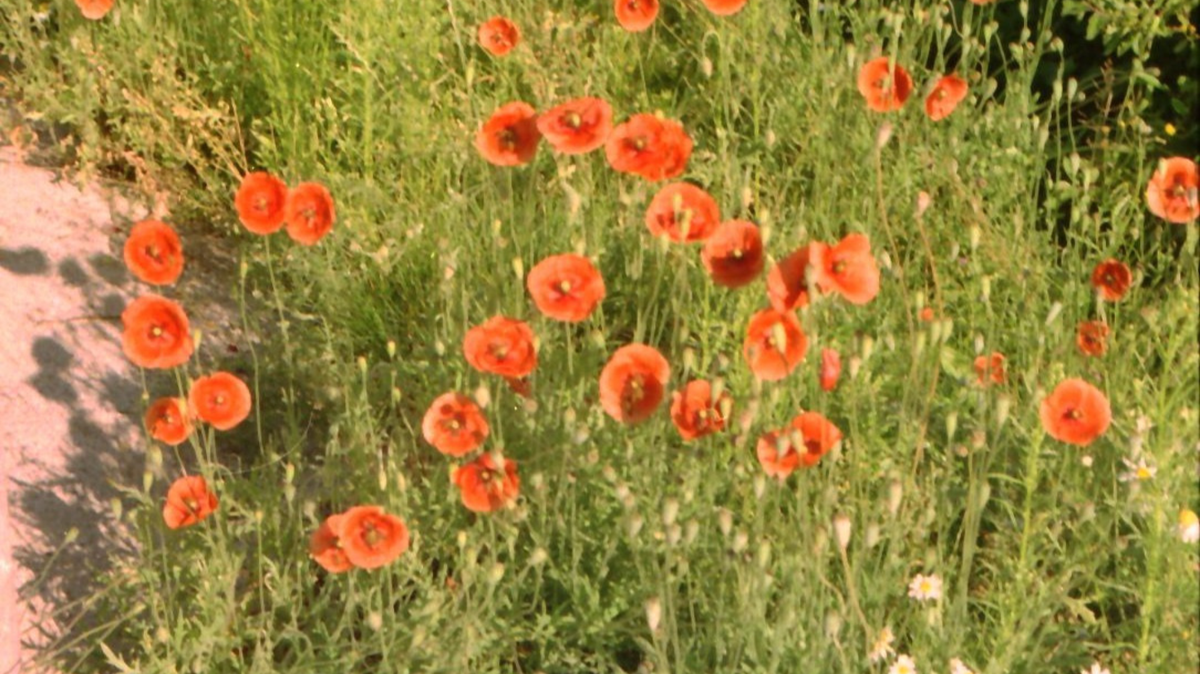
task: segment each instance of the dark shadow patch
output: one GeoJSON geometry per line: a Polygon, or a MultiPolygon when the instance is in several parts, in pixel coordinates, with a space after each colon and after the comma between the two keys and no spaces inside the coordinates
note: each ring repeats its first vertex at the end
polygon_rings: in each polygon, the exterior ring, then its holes
{"type": "Polygon", "coordinates": [[[123,286],[130,281],[130,277],[122,261],[115,257],[105,254],[94,254],[88,258],[89,265],[94,273],[110,285],[123,286]]]}
{"type": "Polygon", "coordinates": [[[45,274],[50,266],[47,258],[39,249],[24,247],[16,250],[0,249],[0,267],[12,273],[19,275],[34,275],[45,274]]]}
{"type": "Polygon", "coordinates": [[[83,268],[76,260],[69,258],[61,262],[58,266],[58,272],[65,282],[74,287],[79,288],[83,288],[87,286],[91,280],[87,273],[83,268]]]}
{"type": "Polygon", "coordinates": [[[109,372],[103,376],[100,383],[104,400],[114,409],[118,411],[137,427],[141,423],[140,414],[142,389],[134,382],[113,372],[109,372]]]}
{"type": "Polygon", "coordinates": [[[40,337],[34,340],[31,352],[35,360],[42,370],[59,371],[67,369],[71,364],[73,357],[71,353],[57,341],[49,337],[40,337]]]}
{"type": "Polygon", "coordinates": [[[120,295],[116,293],[110,293],[101,298],[99,306],[96,307],[101,318],[113,320],[119,319],[125,308],[125,299],[120,295]]]}

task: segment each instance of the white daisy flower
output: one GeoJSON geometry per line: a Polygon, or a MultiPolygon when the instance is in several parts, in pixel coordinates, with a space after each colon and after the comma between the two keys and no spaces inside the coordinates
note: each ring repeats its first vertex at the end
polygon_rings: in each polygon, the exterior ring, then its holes
{"type": "Polygon", "coordinates": [[[899,655],[888,670],[888,674],[917,674],[917,669],[913,658],[907,655],[899,655]]]}
{"type": "Polygon", "coordinates": [[[909,585],[908,592],[908,596],[919,601],[939,600],[942,596],[942,580],[938,575],[934,574],[927,576],[918,573],[912,580],[909,585]]]}
{"type": "Polygon", "coordinates": [[[1200,517],[1192,510],[1185,508],[1180,511],[1178,518],[1178,533],[1182,541],[1186,543],[1194,543],[1200,540],[1200,517]]]}
{"type": "Polygon", "coordinates": [[[1149,480],[1155,477],[1157,470],[1155,466],[1147,462],[1145,457],[1139,457],[1137,461],[1135,462],[1128,458],[1121,459],[1129,470],[1119,476],[1120,481],[1124,482],[1135,481],[1139,482],[1149,480]]]}
{"type": "Polygon", "coordinates": [[[1101,666],[1098,662],[1094,662],[1089,669],[1081,670],[1081,674],[1111,674],[1110,670],[1101,666]]]}
{"type": "Polygon", "coordinates": [[[949,663],[950,667],[950,674],[974,674],[959,658],[952,658],[949,663]]]}
{"type": "Polygon", "coordinates": [[[890,628],[884,627],[880,632],[868,655],[869,661],[873,663],[884,659],[889,655],[895,652],[891,645],[894,640],[894,636],[890,628]]]}

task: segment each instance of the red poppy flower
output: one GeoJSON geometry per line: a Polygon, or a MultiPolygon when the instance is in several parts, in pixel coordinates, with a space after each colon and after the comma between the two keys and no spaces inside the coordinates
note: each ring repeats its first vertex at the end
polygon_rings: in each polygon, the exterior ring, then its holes
{"type": "Polygon", "coordinates": [[[954,110],[966,97],[968,90],[967,82],[959,76],[952,74],[939,79],[926,99],[924,108],[927,115],[932,121],[939,121],[950,115],[954,110]]]}
{"type": "Polygon", "coordinates": [[[935,313],[932,307],[925,306],[919,313],[919,320],[928,323],[933,321],[935,317],[935,313]]]}
{"type": "Polygon", "coordinates": [[[613,355],[603,369],[600,376],[600,401],[603,408],[614,420],[629,424],[639,423],[650,417],[661,402],[670,375],[668,362],[655,348],[642,344],[631,344],[620,348],[613,355]]]}
{"type": "Polygon", "coordinates": [[[819,242],[810,246],[811,263],[815,269],[815,280],[823,292],[837,292],[852,304],[863,305],[875,297],[879,291],[880,273],[874,258],[871,254],[869,239],[865,234],[849,234],[833,247],[819,242]]]}
{"type": "Polygon", "coordinates": [[[439,451],[450,456],[464,456],[479,447],[488,435],[489,427],[486,420],[478,406],[467,396],[454,392],[450,392],[442,395],[433,401],[423,418],[422,430],[425,440],[436,447],[439,451]]]}
{"type": "Polygon", "coordinates": [[[641,113],[632,116],[628,121],[615,127],[609,135],[605,143],[606,158],[611,167],[616,171],[638,175],[652,182],[677,177],[683,174],[694,144],[679,122],[664,119],[652,114],[641,113]]]}
{"type": "Polygon", "coordinates": [[[730,288],[737,288],[748,284],[758,277],[763,267],[763,249],[760,231],[753,223],[743,220],[731,220],[719,225],[706,240],[701,256],[702,262],[715,284],[730,288]]]}
{"type": "Polygon", "coordinates": [[[339,514],[328,516],[313,533],[309,542],[309,553],[317,563],[331,573],[339,573],[347,571],[354,567],[347,557],[341,543],[340,532],[342,531],[345,515],[339,514]]]}
{"type": "Polygon", "coordinates": [[[123,330],[122,343],[124,353],[134,364],[144,368],[170,368],[186,363],[194,350],[188,319],[180,305],[163,297],[151,294],[137,298],[122,313],[123,330]]]}
{"type": "Polygon", "coordinates": [[[1096,265],[1091,277],[1091,283],[1103,300],[1116,302],[1121,299],[1130,288],[1132,279],[1131,271],[1127,265],[1115,259],[1108,259],[1096,265]]]}
{"type": "Polygon", "coordinates": [[[335,220],[335,210],[333,198],[328,190],[321,184],[310,182],[299,184],[289,192],[285,204],[285,218],[288,236],[299,244],[309,246],[314,245],[332,230],[335,220]]]}
{"type": "Polygon", "coordinates": [[[519,481],[516,462],[505,458],[503,471],[499,470],[495,461],[490,453],[484,453],[472,462],[458,468],[453,472],[453,482],[459,488],[463,505],[473,512],[482,513],[494,512],[515,501],[519,493],[519,481]]]}
{"type": "Polygon", "coordinates": [[[977,374],[979,384],[985,386],[991,383],[1002,385],[1006,383],[1005,358],[1000,352],[993,352],[989,356],[979,355],[974,362],[974,368],[977,374]]]}
{"type": "Polygon", "coordinates": [[[482,324],[471,328],[464,337],[463,350],[468,363],[477,370],[500,375],[507,378],[520,379],[531,373],[537,367],[537,355],[534,344],[534,334],[525,322],[501,316],[495,316],[482,324]]]}
{"type": "Polygon", "coordinates": [[[767,475],[783,480],[799,466],[812,467],[844,437],[840,430],[821,414],[813,412],[805,412],[794,418],[787,429],[765,433],[759,440],[756,447],[757,456],[767,475]]]}
{"type": "Polygon", "coordinates": [[[898,64],[889,69],[889,57],[878,57],[864,64],[858,74],[857,85],[869,108],[879,112],[886,112],[900,109],[912,91],[912,80],[906,70],[898,64]]]}
{"type": "Polygon", "coordinates": [[[809,305],[808,269],[811,263],[812,244],[799,248],[777,263],[767,275],[767,295],[772,306],[776,311],[785,312],[809,305]]]}
{"type": "Polygon", "coordinates": [[[653,236],[666,235],[674,242],[691,242],[702,241],[708,238],[720,223],[719,207],[714,199],[702,189],[689,183],[680,182],[667,185],[656,194],[647,210],[645,218],[646,224],[653,236]]]}
{"type": "Polygon", "coordinates": [[[144,282],[154,285],[169,285],[175,283],[181,274],[184,266],[184,259],[182,247],[179,237],[169,225],[156,220],[146,220],[138,223],[133,227],[124,245],[123,254],[125,264],[136,277],[144,282]]]}
{"type": "Polygon", "coordinates": [[[527,278],[527,287],[538,309],[548,317],[559,321],[578,322],[585,320],[606,295],[606,288],[602,277],[590,260],[578,254],[562,254],[546,258],[533,267],[527,278]]]}
{"type": "Polygon", "coordinates": [[[196,417],[223,431],[232,429],[246,419],[250,412],[252,404],[250,390],[242,380],[227,372],[218,372],[212,375],[196,379],[192,384],[189,395],[190,408],[196,417]]]}
{"type": "Polygon", "coordinates": [[[1040,406],[1040,415],[1044,430],[1055,439],[1078,446],[1088,446],[1106,431],[1111,422],[1111,410],[1108,399],[1100,390],[1083,380],[1072,377],[1060,383],[1051,394],[1044,399],[1040,406]]]}
{"type": "Polygon", "coordinates": [[[288,187],[284,181],[266,172],[251,172],[244,177],[235,196],[235,205],[240,221],[250,232],[261,235],[268,235],[277,231],[283,227],[286,215],[285,210],[288,194],[288,187]]]}
{"type": "Polygon", "coordinates": [[[337,535],[346,559],[356,567],[367,569],[379,568],[392,562],[408,549],[410,542],[409,532],[403,520],[386,512],[378,506],[357,506],[347,510],[343,515],[337,535]]]}
{"type": "Polygon", "coordinates": [[[83,17],[90,20],[99,20],[106,16],[115,4],[115,0],[74,0],[83,17]]]}
{"type": "Polygon", "coordinates": [[[182,398],[164,397],[153,402],[146,411],[144,418],[145,425],[153,438],[172,446],[181,444],[190,434],[192,430],[192,424],[188,413],[186,400],[182,398]]]}
{"type": "Polygon", "coordinates": [[[475,147],[486,161],[498,166],[516,166],[525,164],[531,161],[535,155],[541,137],[537,123],[537,114],[533,107],[523,102],[511,102],[497,109],[488,120],[480,128],[475,137],[475,147]]]}
{"type": "Polygon", "coordinates": [[[218,497],[209,489],[205,479],[200,476],[179,477],[169,488],[163,511],[164,522],[171,530],[195,524],[205,519],[218,508],[218,497]]]}
{"type": "Polygon", "coordinates": [[[640,32],[649,28],[653,23],[659,12],[659,0],[615,0],[614,9],[619,24],[626,30],[630,32],[640,32]]]}
{"type": "Polygon", "coordinates": [[[693,440],[720,431],[725,427],[726,417],[732,404],[732,397],[725,391],[714,401],[710,382],[703,380],[693,380],[686,385],[684,389],[673,393],[670,415],[673,423],[684,440],[693,440]]]}
{"type": "Polygon", "coordinates": [[[744,355],[756,377],[761,380],[772,381],[783,379],[803,360],[807,347],[807,340],[798,321],[791,312],[780,312],[773,309],[765,309],[756,313],[750,320],[743,348],[744,355]]]}
{"type": "Polygon", "coordinates": [[[705,7],[714,14],[720,16],[727,16],[735,14],[741,10],[746,4],[748,0],[703,0],[705,7]]]}
{"type": "Polygon", "coordinates": [[[842,367],[840,355],[836,350],[826,348],[821,351],[821,362],[819,374],[819,380],[822,390],[828,392],[834,390],[840,377],[842,367]]]}
{"type": "Polygon", "coordinates": [[[592,97],[584,97],[571,100],[557,106],[541,114],[537,119],[537,129],[557,151],[566,154],[580,154],[589,152],[603,146],[613,127],[611,106],[604,100],[592,97]]]}
{"type": "Polygon", "coordinates": [[[1086,356],[1100,356],[1107,352],[1107,341],[1110,331],[1108,326],[1103,321],[1085,321],[1078,325],[1076,342],[1079,349],[1086,356]]]}
{"type": "Polygon", "coordinates": [[[495,16],[479,26],[478,33],[478,40],[481,47],[492,55],[497,57],[504,56],[520,43],[520,32],[516,24],[504,16],[495,16]]]}
{"type": "Polygon", "coordinates": [[[1146,189],[1147,204],[1153,214],[1175,224],[1185,224],[1200,217],[1200,197],[1197,192],[1200,188],[1200,174],[1195,163],[1191,160],[1183,157],[1172,157],[1160,162],[1146,189]]]}

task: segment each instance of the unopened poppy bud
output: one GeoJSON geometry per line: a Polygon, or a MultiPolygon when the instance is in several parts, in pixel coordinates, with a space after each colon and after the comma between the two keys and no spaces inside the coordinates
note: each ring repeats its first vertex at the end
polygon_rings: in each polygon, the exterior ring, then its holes
{"type": "Polygon", "coordinates": [[[741,203],[743,211],[748,211],[754,202],[752,189],[748,186],[744,186],[741,191],[741,203]]]}
{"type": "Polygon", "coordinates": [[[491,401],[489,389],[485,385],[481,385],[473,391],[473,397],[476,403],[481,409],[485,409],[489,406],[491,401]]]}
{"type": "Polygon", "coordinates": [[[684,530],[684,545],[691,545],[697,537],[699,532],[699,524],[694,518],[685,523],[684,530]]]}
{"type": "Polygon", "coordinates": [[[956,433],[958,422],[958,415],[956,411],[950,411],[946,417],[946,424],[947,442],[952,442],[956,433]]]}
{"type": "Polygon", "coordinates": [[[631,495],[631,491],[627,484],[621,483],[616,485],[615,490],[615,494],[620,501],[625,501],[631,495]]]}
{"type": "Polygon", "coordinates": [[[577,445],[582,445],[589,439],[590,433],[587,427],[583,425],[577,427],[572,435],[572,442],[577,445]]]}
{"type": "Polygon", "coordinates": [[[735,533],[732,545],[732,550],[735,554],[743,552],[748,544],[748,535],[743,531],[740,530],[735,533]]]}
{"type": "Polygon", "coordinates": [[[366,621],[367,626],[372,630],[377,632],[382,629],[383,617],[378,611],[373,611],[368,614],[366,621]]]}
{"type": "Polygon", "coordinates": [[[864,361],[870,359],[875,345],[875,341],[873,337],[864,334],[861,338],[860,349],[861,357],[864,361]]]}
{"type": "Polygon", "coordinates": [[[777,137],[773,129],[768,129],[765,134],[765,143],[768,149],[773,148],[777,141],[777,137]]]}
{"type": "Polygon", "coordinates": [[[706,56],[702,58],[700,63],[701,71],[705,78],[711,78],[713,71],[713,62],[706,56]]]}
{"type": "Polygon", "coordinates": [[[761,500],[765,492],[766,484],[766,479],[762,474],[756,475],[753,484],[755,497],[761,500]]]}
{"type": "Polygon", "coordinates": [[[444,356],[446,349],[445,345],[440,339],[436,340],[434,345],[435,351],[438,356],[444,356]]]}
{"type": "Polygon", "coordinates": [[[544,487],[544,474],[540,472],[537,472],[531,475],[529,483],[533,490],[538,491],[542,490],[544,487]]]}
{"type": "Polygon", "coordinates": [[[996,421],[998,427],[1003,427],[1009,417],[1012,401],[1008,394],[1002,394],[997,397],[996,404],[996,421]]]}
{"type": "Polygon", "coordinates": [[[459,530],[456,535],[456,542],[459,548],[465,547],[468,539],[467,531],[463,530],[459,530]]]}
{"type": "Polygon", "coordinates": [[[497,562],[489,569],[487,580],[489,584],[494,585],[498,584],[501,581],[505,574],[505,564],[497,562]]]}
{"type": "Polygon", "coordinates": [[[759,568],[765,571],[769,568],[771,557],[771,547],[769,541],[764,540],[760,544],[757,551],[756,560],[759,568]]]}
{"type": "Polygon", "coordinates": [[[938,321],[939,330],[938,337],[938,341],[942,343],[946,342],[952,336],[954,324],[953,319],[947,317],[938,321]]]}
{"type": "Polygon", "coordinates": [[[679,511],[679,501],[673,498],[669,498],[664,501],[662,515],[662,519],[665,526],[671,526],[675,521],[679,511]]]}
{"type": "Polygon", "coordinates": [[[990,276],[983,276],[980,280],[980,285],[981,289],[980,300],[985,304],[990,302],[991,282],[990,276]]]}
{"type": "Polygon", "coordinates": [[[852,524],[850,518],[843,513],[837,513],[832,520],[836,540],[839,550],[844,552],[847,548],[850,540],[852,524]]]}
{"type": "Polygon", "coordinates": [[[887,503],[887,512],[894,518],[897,514],[901,505],[903,497],[903,483],[899,480],[893,480],[888,484],[887,503]]]}
{"type": "Polygon", "coordinates": [[[1067,98],[1069,101],[1074,99],[1078,88],[1078,83],[1076,79],[1072,77],[1067,79],[1067,98]]]}
{"type": "Polygon", "coordinates": [[[733,523],[732,512],[726,508],[721,508],[718,512],[718,526],[723,536],[728,536],[731,532],[733,523]]]}
{"type": "Polygon", "coordinates": [[[932,203],[932,198],[926,191],[921,191],[918,193],[915,212],[915,218],[920,219],[928,209],[932,203]]]}
{"type": "Polygon", "coordinates": [[[927,344],[928,338],[927,333],[921,332],[916,334],[913,349],[913,355],[915,359],[920,358],[924,351],[927,344]]]}
{"type": "Polygon", "coordinates": [[[880,536],[880,528],[876,523],[871,523],[866,528],[864,534],[864,544],[867,549],[871,549],[878,543],[880,536]]]}
{"type": "MultiPolygon", "coordinates": [[[[201,330],[198,329],[193,331],[193,352],[199,351],[202,341],[203,334],[201,330]]],[[[287,321],[280,321],[280,326],[285,332],[287,328],[287,321]]]]}
{"type": "Polygon", "coordinates": [[[979,333],[975,333],[973,341],[974,353],[977,355],[981,355],[985,346],[985,341],[983,335],[979,333]]]}
{"type": "Polygon", "coordinates": [[[538,547],[531,553],[528,564],[535,567],[540,566],[548,560],[548,553],[544,548],[538,547]]]}
{"type": "Polygon", "coordinates": [[[665,540],[668,546],[673,547],[677,545],[682,537],[682,530],[677,524],[673,524],[668,526],[665,533],[665,540]]]}
{"type": "Polygon", "coordinates": [[[1063,308],[1062,302],[1055,302],[1048,313],[1045,322],[1045,326],[1048,327],[1057,319],[1063,308]]]}
{"type": "Polygon", "coordinates": [[[969,229],[969,239],[970,249],[973,255],[977,251],[981,237],[981,229],[977,224],[972,224],[969,229]]]}
{"type": "Polygon", "coordinates": [[[523,261],[519,256],[512,259],[512,266],[515,274],[518,280],[524,279],[525,273],[523,261]]]}
{"type": "Polygon", "coordinates": [[[826,615],[824,621],[824,630],[826,637],[832,640],[836,640],[840,632],[842,625],[842,616],[836,611],[831,610],[826,615]]]}
{"type": "Polygon", "coordinates": [[[690,347],[684,348],[683,357],[683,365],[685,372],[689,372],[695,369],[696,357],[695,350],[690,347]]]}
{"type": "Polygon", "coordinates": [[[818,525],[814,533],[813,550],[813,554],[817,556],[823,555],[827,547],[828,541],[828,530],[823,526],[818,525]]]}
{"type": "Polygon", "coordinates": [[[385,467],[380,466],[378,470],[378,474],[377,478],[379,487],[381,491],[386,491],[388,483],[388,478],[387,473],[385,467]]]}
{"type": "Polygon", "coordinates": [[[388,355],[389,359],[393,359],[396,354],[396,344],[394,340],[388,340],[386,344],[386,351],[388,355]]]}
{"type": "Polygon", "coordinates": [[[853,380],[857,378],[863,362],[861,358],[857,356],[851,356],[847,362],[847,367],[850,378],[853,380]]]}
{"type": "Polygon", "coordinates": [[[647,624],[651,632],[656,632],[660,624],[662,613],[661,601],[657,597],[653,597],[645,602],[644,607],[647,619],[647,624]]]}
{"type": "Polygon", "coordinates": [[[767,244],[770,231],[768,228],[772,220],[772,214],[769,208],[764,207],[759,209],[757,214],[764,248],[767,244]]]}
{"type": "Polygon", "coordinates": [[[885,121],[878,126],[876,134],[875,144],[876,150],[880,150],[887,144],[891,137],[893,130],[892,123],[885,121]]]}
{"type": "Polygon", "coordinates": [[[635,514],[630,517],[627,526],[628,534],[630,538],[636,538],[644,526],[644,519],[641,515],[635,514]]]}

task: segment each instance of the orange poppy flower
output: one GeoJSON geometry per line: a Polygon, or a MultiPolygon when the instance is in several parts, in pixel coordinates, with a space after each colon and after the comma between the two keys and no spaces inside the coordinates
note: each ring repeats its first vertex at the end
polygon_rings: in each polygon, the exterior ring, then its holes
{"type": "Polygon", "coordinates": [[[313,533],[309,542],[309,553],[317,563],[331,573],[340,573],[352,569],[354,565],[348,559],[342,545],[340,536],[345,518],[345,514],[339,514],[328,516],[313,533]]]}
{"type": "Polygon", "coordinates": [[[760,231],[753,223],[743,220],[731,220],[719,225],[706,240],[701,255],[702,262],[715,284],[730,288],[737,288],[751,283],[761,272],[764,262],[762,241],[760,231]]]}
{"type": "Polygon", "coordinates": [[[720,223],[720,216],[718,204],[706,191],[689,183],[680,182],[667,185],[656,194],[648,208],[645,217],[646,224],[653,236],[666,235],[674,242],[691,242],[702,241],[708,238],[720,223]]]}
{"type": "Polygon", "coordinates": [[[756,454],[761,466],[769,477],[775,477],[781,481],[785,479],[796,469],[800,461],[799,453],[792,447],[786,432],[770,431],[760,437],[756,445],[756,454]]]}
{"type": "Polygon", "coordinates": [[[918,316],[920,321],[928,323],[933,321],[935,317],[935,313],[932,307],[925,306],[920,312],[918,316]]]}
{"type": "Polygon", "coordinates": [[[878,57],[864,64],[858,74],[857,85],[869,108],[879,112],[886,112],[900,109],[912,91],[912,80],[906,70],[897,64],[889,71],[889,57],[878,57]]]}
{"type": "Polygon", "coordinates": [[[248,417],[252,404],[250,390],[242,380],[227,372],[217,372],[210,376],[197,378],[193,383],[189,393],[189,405],[196,417],[223,431],[232,429],[248,417]]]}
{"type": "Polygon", "coordinates": [[[836,350],[826,348],[821,351],[821,362],[819,374],[819,380],[822,390],[828,392],[834,390],[840,377],[842,366],[840,355],[836,350]]]}
{"type": "Polygon", "coordinates": [[[453,481],[460,491],[463,505],[473,512],[488,513],[499,510],[515,500],[519,492],[519,480],[515,461],[505,458],[503,471],[499,470],[491,454],[485,453],[472,462],[457,468],[453,474],[453,481]]]}
{"type": "Polygon", "coordinates": [[[193,352],[193,342],[187,317],[180,305],[161,296],[150,294],[138,298],[125,308],[122,314],[123,327],[122,344],[124,353],[134,364],[144,368],[171,368],[187,362],[193,352]]]}
{"type": "Polygon", "coordinates": [[[1100,390],[1083,380],[1072,378],[1062,382],[1040,404],[1040,416],[1044,430],[1055,439],[1078,446],[1087,446],[1103,434],[1111,423],[1111,410],[1108,399],[1100,390]]]}
{"type": "Polygon", "coordinates": [[[115,0],[75,0],[75,3],[79,9],[83,17],[90,20],[99,20],[106,16],[115,4],[115,0]]]}
{"type": "Polygon", "coordinates": [[[250,232],[261,235],[269,235],[283,227],[285,220],[285,207],[288,196],[288,187],[284,181],[266,172],[252,172],[244,176],[235,197],[235,205],[240,221],[250,232]]]}
{"type": "Polygon", "coordinates": [[[630,32],[640,32],[649,28],[655,20],[659,12],[659,0],[615,0],[614,9],[618,22],[624,29],[630,32]]]}
{"type": "Polygon", "coordinates": [[[189,476],[178,478],[169,489],[163,511],[164,522],[171,530],[195,524],[205,519],[218,508],[218,498],[208,487],[206,480],[201,476],[189,476]]]}
{"type": "Polygon", "coordinates": [[[810,300],[807,274],[811,261],[812,244],[799,248],[777,263],[769,272],[767,278],[767,295],[772,306],[776,311],[785,312],[808,305],[810,300]]]}
{"type": "Polygon", "coordinates": [[[356,506],[343,513],[339,531],[335,531],[346,558],[354,566],[365,569],[379,568],[392,562],[408,549],[410,542],[409,532],[403,520],[386,512],[378,506],[356,506]]]}
{"type": "Polygon", "coordinates": [[[1191,160],[1183,157],[1173,157],[1161,161],[1146,189],[1147,204],[1153,214],[1175,224],[1185,224],[1200,217],[1200,197],[1197,192],[1200,188],[1200,174],[1195,163],[1191,160]]]}
{"type": "Polygon", "coordinates": [[[791,312],[780,312],[773,309],[765,309],[756,313],[750,320],[743,348],[744,355],[756,377],[761,380],[772,381],[783,379],[802,361],[807,349],[807,340],[796,317],[791,312]]]}
{"type": "Polygon", "coordinates": [[[812,467],[843,438],[842,432],[824,416],[816,412],[803,412],[791,421],[791,430],[799,432],[799,442],[804,450],[800,455],[800,464],[806,467],[812,467]]]}
{"type": "Polygon", "coordinates": [[[684,440],[693,440],[722,430],[725,426],[725,417],[732,403],[732,398],[727,391],[722,392],[718,399],[714,400],[712,394],[712,385],[706,380],[692,380],[681,390],[673,393],[670,415],[673,423],[684,440]]]}
{"type": "Polygon", "coordinates": [[[546,258],[533,267],[527,278],[527,287],[538,309],[548,317],[559,321],[578,322],[585,320],[606,295],[606,287],[599,272],[588,258],[575,254],[562,254],[546,258]]]}
{"type": "Polygon", "coordinates": [[[537,367],[537,355],[534,344],[534,334],[525,322],[501,316],[496,316],[467,331],[463,344],[464,354],[469,364],[477,370],[500,375],[507,378],[520,379],[531,373],[537,367]]]}
{"type": "Polygon", "coordinates": [[[605,143],[606,158],[611,167],[616,171],[638,175],[651,182],[679,177],[684,172],[694,144],[679,122],[663,119],[656,115],[641,113],[632,116],[628,121],[615,127],[609,135],[605,143]]]}
{"type": "Polygon", "coordinates": [[[950,74],[939,79],[926,99],[924,108],[927,115],[932,121],[939,121],[950,115],[954,110],[966,97],[968,90],[968,85],[966,81],[955,74],[950,74]]]}
{"type": "Polygon", "coordinates": [[[165,397],[153,402],[146,411],[144,418],[144,422],[152,437],[171,446],[180,445],[190,434],[192,430],[192,423],[187,411],[187,402],[183,398],[165,397]]]}
{"type": "Polygon", "coordinates": [[[705,7],[714,14],[720,16],[727,16],[735,14],[741,10],[746,4],[748,0],[703,0],[705,7]]]}
{"type": "Polygon", "coordinates": [[[1130,288],[1132,279],[1131,271],[1127,265],[1115,259],[1108,259],[1096,265],[1091,276],[1091,283],[1103,300],[1116,302],[1121,299],[1130,288]]]}
{"type": "Polygon", "coordinates": [[[1076,342],[1079,349],[1084,355],[1093,356],[1100,356],[1107,352],[1107,341],[1110,331],[1108,326],[1103,321],[1085,321],[1078,325],[1076,342]]]}
{"type": "Polygon", "coordinates": [[[537,129],[557,151],[566,154],[581,154],[589,152],[603,146],[613,127],[611,106],[602,99],[591,97],[572,99],[541,114],[537,119],[537,129]]]}
{"type": "Polygon", "coordinates": [[[1005,358],[1000,352],[993,352],[989,356],[979,355],[974,362],[974,368],[977,374],[979,384],[985,386],[991,383],[1002,385],[1006,383],[1005,358]]]}
{"type": "Polygon", "coordinates": [[[298,243],[309,246],[314,245],[332,230],[335,219],[335,210],[333,198],[325,187],[317,183],[304,182],[289,191],[285,205],[285,218],[288,236],[298,243]]]}
{"type": "Polygon", "coordinates": [[[629,344],[618,349],[603,368],[599,379],[601,404],[606,413],[619,422],[630,424],[642,422],[651,416],[661,402],[670,373],[668,363],[658,350],[643,344],[629,344]]]}
{"type": "Polygon", "coordinates": [[[805,412],[794,418],[787,429],[769,432],[760,437],[756,447],[757,456],[767,475],[783,480],[799,466],[812,467],[843,438],[841,431],[821,414],[814,412],[805,412]]]}
{"type": "Polygon", "coordinates": [[[144,220],[134,225],[124,245],[123,254],[125,264],[136,277],[144,282],[154,285],[169,285],[175,283],[181,274],[184,266],[184,258],[181,242],[175,231],[168,225],[157,220],[144,220]]]}
{"type": "Polygon", "coordinates": [[[423,418],[422,430],[425,440],[434,446],[441,452],[450,456],[463,456],[479,447],[488,434],[489,426],[479,407],[467,396],[454,392],[450,392],[442,395],[433,401],[423,418]]]}
{"type": "Polygon", "coordinates": [[[478,30],[478,40],[481,47],[492,55],[497,57],[504,56],[520,43],[520,32],[516,24],[504,16],[494,16],[480,26],[478,30]]]}
{"type": "Polygon", "coordinates": [[[537,123],[537,114],[533,107],[523,102],[512,102],[498,108],[480,128],[476,135],[475,142],[476,148],[486,161],[498,166],[516,166],[525,164],[531,161],[535,155],[541,137],[537,123]]]}
{"type": "Polygon", "coordinates": [[[993,3],[996,0],[970,0],[973,4],[981,6],[993,3]]]}
{"type": "Polygon", "coordinates": [[[820,243],[811,244],[811,263],[815,269],[815,281],[823,292],[837,292],[852,304],[863,305],[875,297],[879,291],[880,273],[874,258],[871,254],[869,238],[865,235],[856,233],[845,236],[835,247],[820,243]]]}

